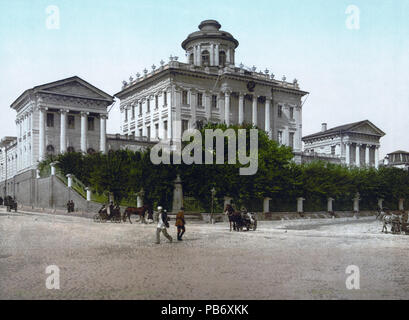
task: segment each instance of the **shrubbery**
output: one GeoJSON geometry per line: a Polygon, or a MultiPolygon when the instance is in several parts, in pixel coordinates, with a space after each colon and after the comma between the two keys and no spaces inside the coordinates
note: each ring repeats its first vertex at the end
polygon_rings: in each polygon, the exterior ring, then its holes
{"type": "MultiPolygon", "coordinates": [[[[216,188],[216,197],[230,196],[238,206],[244,205],[251,209],[261,204],[264,197],[272,198],[272,211],[294,211],[296,197],[305,197],[305,211],[316,211],[325,209],[328,196],[335,199],[334,210],[351,210],[352,200],[356,193],[360,192],[362,209],[376,209],[377,198],[384,198],[387,206],[396,209],[399,198],[409,198],[409,175],[407,171],[395,168],[354,168],[350,169],[344,166],[321,162],[299,165],[293,164],[291,149],[268,139],[264,131],[259,130],[258,172],[254,175],[248,176],[239,175],[240,162],[235,165],[227,165],[227,147],[225,147],[225,164],[200,165],[196,164],[188,165],[184,164],[176,165],[153,165],[150,160],[150,150],[142,152],[134,152],[127,150],[111,151],[104,155],[99,153],[88,155],[77,153],[68,153],[49,158],[40,164],[40,169],[45,167],[52,161],[58,161],[58,166],[64,174],[72,173],[84,183],[100,193],[107,191],[112,192],[117,202],[134,194],[143,188],[145,192],[145,201],[153,205],[171,206],[173,191],[173,182],[179,173],[182,179],[184,194],[196,198],[205,209],[210,209],[211,197],[210,189],[216,188]]],[[[203,129],[226,129],[225,125],[208,125],[203,129]]],[[[240,127],[234,126],[229,127],[237,131],[240,127]]],[[[253,127],[245,126],[246,130],[253,127]]]]}

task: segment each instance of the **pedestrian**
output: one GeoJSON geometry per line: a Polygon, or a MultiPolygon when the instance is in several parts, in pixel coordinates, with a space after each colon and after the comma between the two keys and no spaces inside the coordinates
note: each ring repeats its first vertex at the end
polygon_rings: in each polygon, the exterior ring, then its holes
{"type": "Polygon", "coordinates": [[[67,212],[70,213],[71,211],[71,201],[69,200],[66,205],[67,209],[67,212]]]}
{"type": "Polygon", "coordinates": [[[184,209],[182,206],[176,217],[176,221],[175,225],[177,228],[177,239],[178,241],[182,241],[182,237],[185,232],[185,224],[184,213],[184,209]]]}
{"type": "Polygon", "coordinates": [[[71,200],[71,206],[70,204],[71,212],[73,212],[75,211],[75,205],[73,200],[71,200]]]}
{"type": "Polygon", "coordinates": [[[158,223],[156,233],[156,244],[160,244],[160,233],[162,232],[164,235],[169,241],[170,242],[172,242],[172,238],[167,232],[167,228],[169,228],[168,217],[166,212],[164,212],[162,207],[160,206],[158,206],[158,223]]]}

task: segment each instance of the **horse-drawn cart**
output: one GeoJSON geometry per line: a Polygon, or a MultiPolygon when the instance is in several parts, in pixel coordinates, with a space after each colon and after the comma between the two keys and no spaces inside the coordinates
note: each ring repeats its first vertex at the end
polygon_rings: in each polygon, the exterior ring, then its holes
{"type": "Polygon", "coordinates": [[[384,211],[379,211],[376,218],[382,221],[383,225],[382,232],[388,233],[388,228],[386,227],[390,224],[391,225],[390,232],[393,234],[401,234],[402,232],[407,235],[409,235],[408,213],[403,211],[398,212],[394,212],[384,208],[384,211]]]}
{"type": "Polygon", "coordinates": [[[103,223],[109,221],[116,223],[121,223],[121,216],[120,209],[118,208],[113,208],[111,214],[108,214],[108,211],[106,207],[101,208],[99,211],[93,218],[94,222],[95,222],[103,223]]]}

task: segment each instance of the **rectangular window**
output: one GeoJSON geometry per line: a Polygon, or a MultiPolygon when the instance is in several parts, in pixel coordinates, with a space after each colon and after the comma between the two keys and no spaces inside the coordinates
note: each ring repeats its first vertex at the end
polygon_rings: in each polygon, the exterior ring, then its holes
{"type": "Polygon", "coordinates": [[[331,155],[335,155],[336,146],[331,146],[331,155]]]}
{"type": "Polygon", "coordinates": [[[183,92],[182,90],[182,103],[183,105],[187,105],[188,103],[188,93],[185,89],[183,92]]]}
{"type": "Polygon", "coordinates": [[[197,98],[197,105],[202,107],[203,105],[203,95],[202,93],[198,93],[197,98]]]}
{"type": "Polygon", "coordinates": [[[135,105],[132,105],[132,119],[135,119],[135,105]]]}
{"type": "Polygon", "coordinates": [[[131,134],[132,138],[135,139],[135,131],[132,131],[131,134]]]}
{"type": "Polygon", "coordinates": [[[165,92],[167,91],[163,92],[164,98],[164,104],[166,107],[167,103],[167,92],[165,92]]]}
{"type": "Polygon", "coordinates": [[[142,107],[143,105],[141,101],[139,104],[139,116],[143,115],[142,114],[142,107]]]}
{"type": "Polygon", "coordinates": [[[94,117],[88,117],[88,131],[94,131],[94,117]]]}
{"type": "Polygon", "coordinates": [[[72,115],[68,115],[67,117],[68,125],[68,129],[75,129],[75,116],[72,115]]]}
{"type": "Polygon", "coordinates": [[[282,107],[280,104],[278,107],[278,117],[281,118],[282,116],[282,107]]]}
{"type": "Polygon", "coordinates": [[[155,109],[158,109],[159,105],[158,97],[156,94],[155,99],[155,109]]]}
{"type": "Polygon", "coordinates": [[[184,131],[188,130],[189,125],[189,121],[187,120],[182,120],[182,135],[184,131]]]}
{"type": "Polygon", "coordinates": [[[147,101],[147,113],[151,112],[150,111],[150,98],[148,98],[147,101]]]}
{"type": "Polygon", "coordinates": [[[164,121],[163,125],[164,123],[164,139],[166,139],[168,134],[168,122],[166,121],[164,121]]]}
{"type": "Polygon", "coordinates": [[[289,146],[292,148],[294,148],[294,134],[295,133],[291,132],[289,134],[289,146]]]}
{"type": "Polygon", "coordinates": [[[54,114],[50,113],[47,113],[47,127],[54,127],[54,114]]]}
{"type": "Polygon", "coordinates": [[[294,120],[292,119],[294,119],[294,108],[292,107],[290,107],[290,119],[294,120]]]}
{"type": "Polygon", "coordinates": [[[213,108],[217,109],[217,95],[212,95],[212,108],[213,108]]]}
{"type": "Polygon", "coordinates": [[[139,137],[142,137],[143,135],[143,130],[141,129],[139,129],[139,137]]]}
{"type": "Polygon", "coordinates": [[[283,144],[282,133],[282,131],[278,131],[277,137],[278,141],[278,142],[280,145],[283,144]]]}
{"type": "Polygon", "coordinates": [[[128,120],[128,111],[126,107],[124,109],[124,121],[127,122],[128,120]]]}
{"type": "Polygon", "coordinates": [[[147,126],[147,136],[149,140],[151,137],[151,130],[150,126],[147,126]]]}

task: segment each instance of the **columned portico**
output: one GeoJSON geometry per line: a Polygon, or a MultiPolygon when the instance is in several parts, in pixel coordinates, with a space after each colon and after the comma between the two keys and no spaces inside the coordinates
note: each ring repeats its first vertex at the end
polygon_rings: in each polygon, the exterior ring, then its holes
{"type": "Polygon", "coordinates": [[[61,153],[65,153],[67,150],[67,143],[66,136],[67,138],[66,131],[66,122],[67,122],[66,118],[67,110],[61,109],[60,112],[60,151],[61,153]]]}
{"type": "Polygon", "coordinates": [[[252,122],[253,126],[257,126],[257,102],[258,98],[257,95],[253,95],[252,104],[252,122]]]}
{"type": "Polygon", "coordinates": [[[87,152],[87,117],[89,113],[87,112],[81,112],[81,151],[85,153],[87,152]]]}

